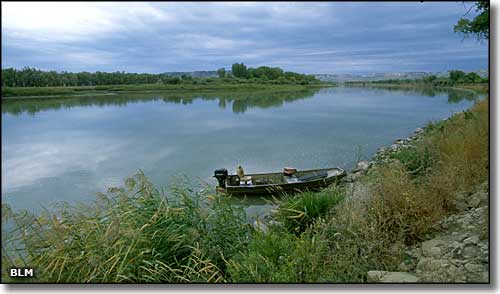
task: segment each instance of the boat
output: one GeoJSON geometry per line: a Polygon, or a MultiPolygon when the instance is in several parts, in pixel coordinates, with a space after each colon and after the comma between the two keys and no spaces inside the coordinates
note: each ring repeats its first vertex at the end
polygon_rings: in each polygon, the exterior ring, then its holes
{"type": "Polygon", "coordinates": [[[309,191],[317,191],[330,185],[336,183],[346,175],[345,170],[339,167],[299,171],[289,168],[285,168],[283,172],[254,174],[247,174],[242,178],[237,175],[229,175],[227,169],[219,169],[214,172],[214,176],[218,181],[219,185],[215,188],[218,193],[224,193],[236,196],[274,195],[291,194],[309,191]]]}

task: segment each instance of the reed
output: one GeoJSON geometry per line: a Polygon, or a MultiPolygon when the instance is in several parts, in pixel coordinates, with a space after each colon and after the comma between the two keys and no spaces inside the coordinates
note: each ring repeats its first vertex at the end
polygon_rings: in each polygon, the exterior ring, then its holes
{"type": "Polygon", "coordinates": [[[110,188],[107,194],[100,194],[96,204],[75,206],[61,205],[55,214],[47,212],[39,216],[28,214],[13,214],[8,217],[17,224],[16,234],[10,234],[18,245],[17,256],[4,254],[2,260],[5,266],[25,267],[34,267],[37,274],[36,280],[46,282],[118,283],[137,282],[220,282],[224,281],[222,269],[224,265],[222,258],[232,256],[246,241],[250,228],[246,225],[243,211],[240,207],[229,204],[228,197],[207,195],[205,191],[198,192],[183,185],[172,188],[170,197],[175,196],[175,200],[168,200],[165,194],[157,190],[142,173],[128,179],[125,188],[110,188]]]}
{"type": "Polygon", "coordinates": [[[273,202],[279,207],[275,215],[276,220],[280,221],[287,230],[296,234],[303,233],[317,218],[326,216],[329,211],[343,199],[345,190],[340,187],[330,187],[320,192],[310,192],[310,191],[295,195],[285,195],[280,199],[273,202]]]}

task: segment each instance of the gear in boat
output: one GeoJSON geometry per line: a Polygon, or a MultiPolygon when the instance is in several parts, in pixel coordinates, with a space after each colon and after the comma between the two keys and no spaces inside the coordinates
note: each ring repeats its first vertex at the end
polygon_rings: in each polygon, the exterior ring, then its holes
{"type": "Polygon", "coordinates": [[[242,167],[238,166],[236,175],[230,175],[226,169],[219,169],[214,172],[214,176],[218,181],[217,191],[235,195],[268,194],[291,193],[309,190],[315,190],[323,188],[338,181],[346,175],[345,171],[339,167],[311,170],[307,170],[299,171],[295,168],[285,167],[282,172],[274,173],[250,174],[245,174],[242,167]]]}

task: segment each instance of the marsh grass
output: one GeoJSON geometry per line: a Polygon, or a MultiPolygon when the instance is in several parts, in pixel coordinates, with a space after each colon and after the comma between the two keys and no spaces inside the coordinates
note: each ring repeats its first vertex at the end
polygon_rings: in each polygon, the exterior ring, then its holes
{"type": "Polygon", "coordinates": [[[280,207],[274,217],[279,221],[282,222],[285,228],[290,232],[298,234],[303,233],[318,217],[325,217],[328,212],[343,199],[344,195],[343,189],[339,187],[330,187],[320,192],[306,192],[296,195],[285,195],[280,199],[273,202],[280,207]]]}
{"type": "Polygon", "coordinates": [[[246,241],[250,228],[245,224],[243,211],[240,207],[228,204],[228,200],[221,195],[217,196],[206,195],[187,188],[174,187],[171,193],[177,197],[175,201],[169,200],[148,181],[142,173],[127,180],[125,188],[112,188],[105,194],[99,194],[100,198],[94,205],[77,207],[63,206],[58,209],[56,214],[47,213],[40,216],[14,214],[9,216],[18,224],[14,238],[22,244],[17,256],[3,255],[2,262],[8,266],[22,267],[27,266],[34,267],[38,281],[51,282],[81,282],[85,283],[106,282],[116,283],[139,282],[224,282],[222,257],[231,257],[246,241]]]}

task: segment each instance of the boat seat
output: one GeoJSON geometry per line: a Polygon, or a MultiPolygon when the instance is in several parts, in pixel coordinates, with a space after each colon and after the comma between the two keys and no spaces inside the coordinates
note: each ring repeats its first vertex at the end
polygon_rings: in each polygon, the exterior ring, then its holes
{"type": "Polygon", "coordinates": [[[252,185],[252,177],[250,176],[245,176],[240,178],[240,185],[252,185]]]}
{"type": "Polygon", "coordinates": [[[283,178],[285,183],[295,183],[299,182],[299,180],[295,175],[287,176],[289,175],[284,175],[283,178]]]}

